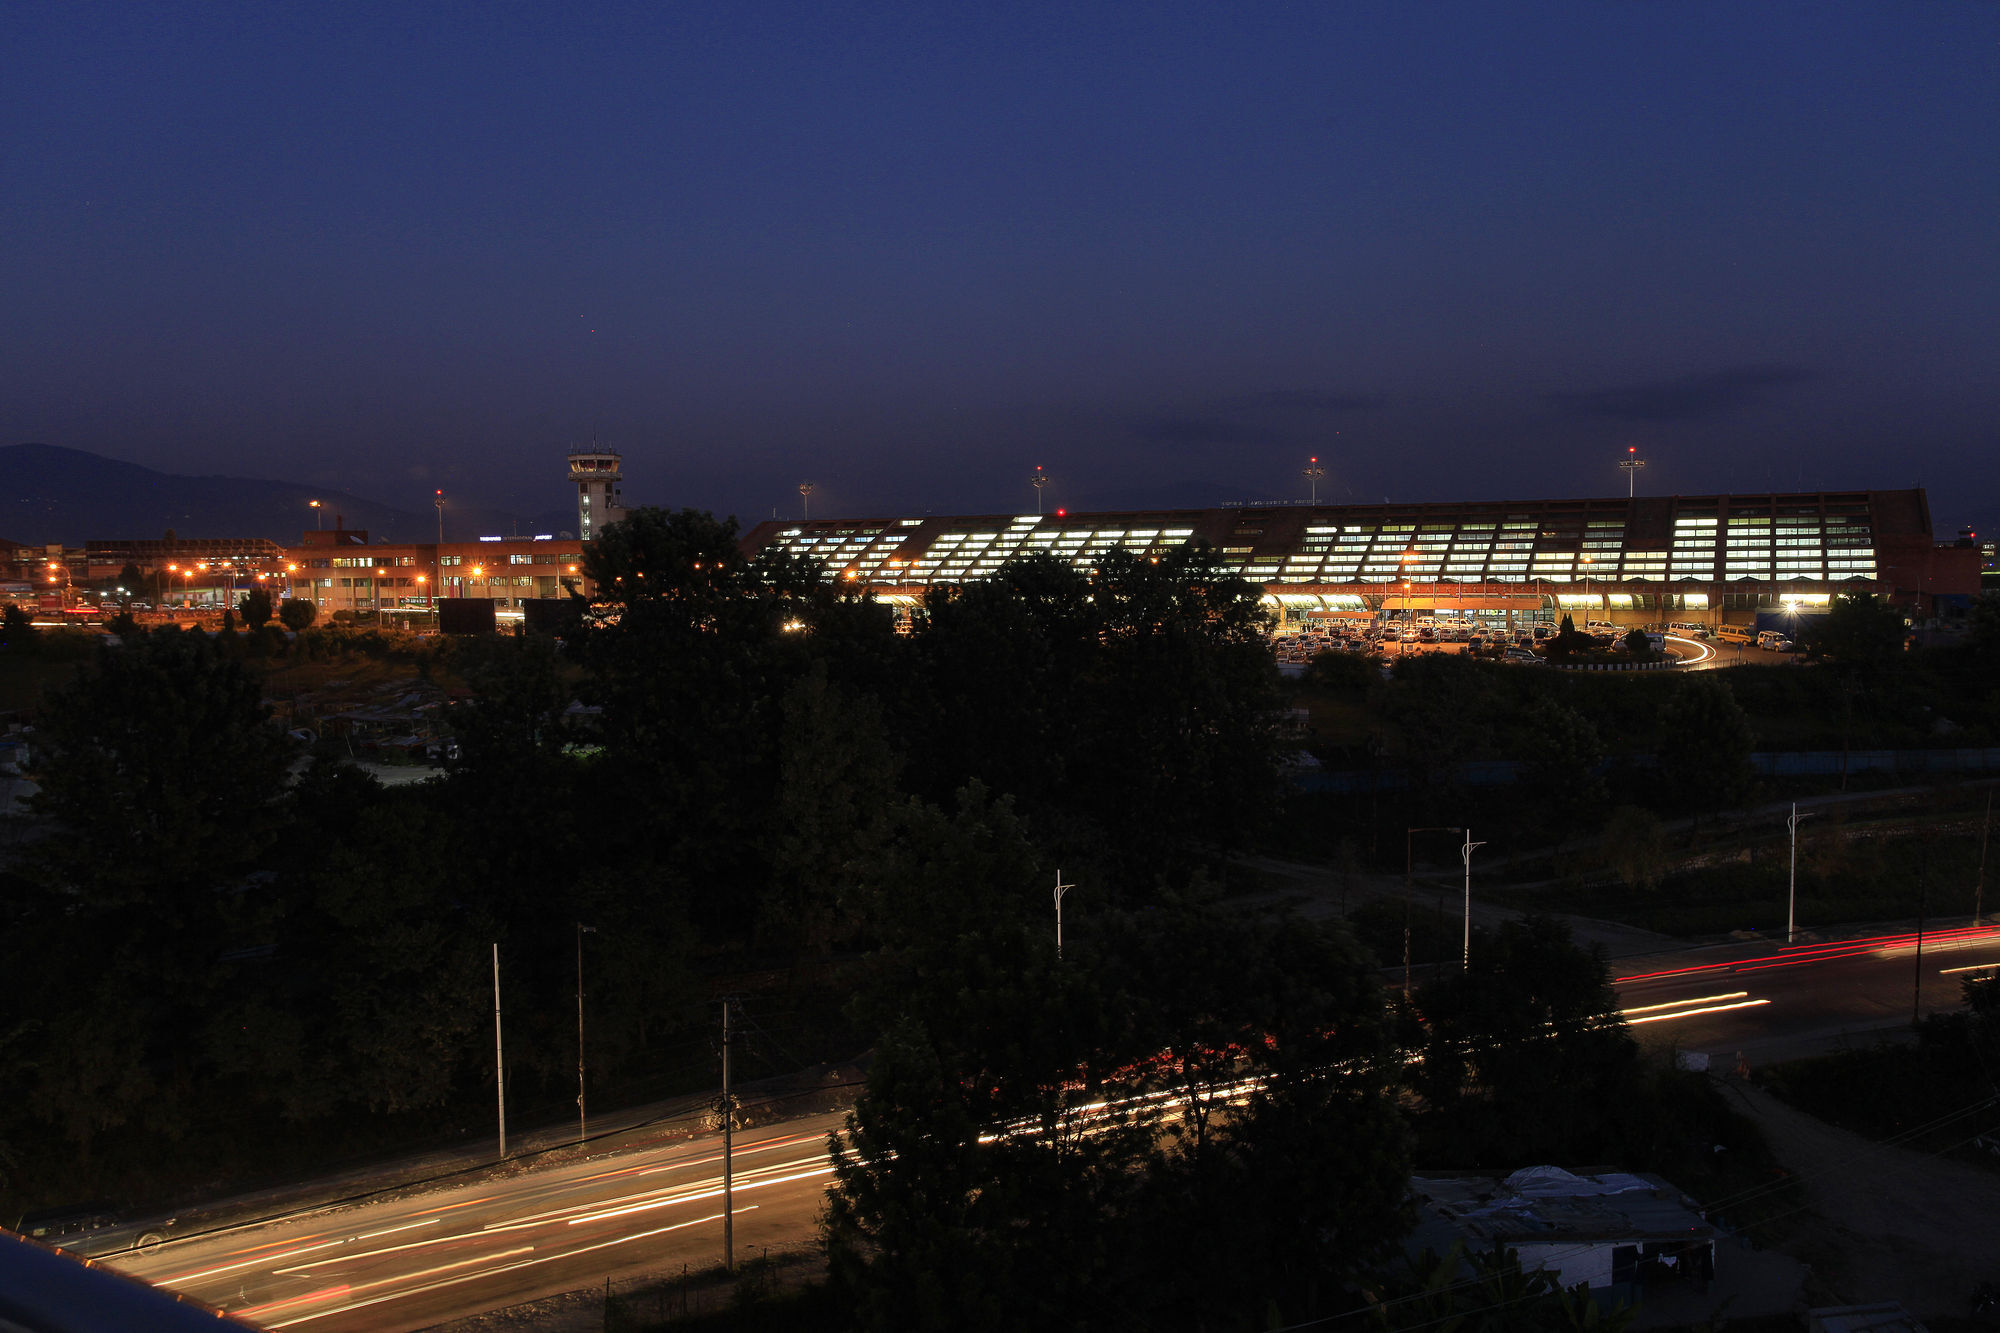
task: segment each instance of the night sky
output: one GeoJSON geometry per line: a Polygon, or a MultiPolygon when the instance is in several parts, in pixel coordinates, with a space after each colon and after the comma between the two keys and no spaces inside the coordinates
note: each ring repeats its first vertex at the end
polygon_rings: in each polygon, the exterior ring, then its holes
{"type": "Polygon", "coordinates": [[[171,470],[300,479],[423,511],[434,484],[469,502],[542,512],[569,503],[560,454],[592,436],[626,452],[628,499],[766,518],[811,477],[814,515],[1033,511],[1028,473],[1046,465],[1053,508],[1304,496],[1307,455],[1328,466],[1321,497],[1362,501],[1624,494],[1616,461],[1634,444],[1650,461],[1644,492],[1928,485],[1938,529],[2000,520],[2000,6],[1985,4],[1465,3],[1229,5],[323,4],[21,3],[0,4],[0,444],[39,440],[171,470]]]}

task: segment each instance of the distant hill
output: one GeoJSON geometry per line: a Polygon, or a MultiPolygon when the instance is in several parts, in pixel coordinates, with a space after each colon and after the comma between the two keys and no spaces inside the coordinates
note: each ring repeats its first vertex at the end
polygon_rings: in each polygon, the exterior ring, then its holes
{"type": "MultiPolygon", "coordinates": [[[[307,501],[320,499],[328,526],[338,514],[346,526],[394,541],[433,541],[436,531],[435,513],[411,513],[340,491],[276,480],[170,474],[75,449],[30,443],[0,447],[0,536],[24,543],[79,545],[88,540],[158,537],[171,527],[181,537],[265,537],[290,546],[313,521],[307,501]]],[[[525,516],[504,511],[455,508],[448,511],[448,537],[463,541],[477,534],[546,532],[562,515],[525,516]]]]}

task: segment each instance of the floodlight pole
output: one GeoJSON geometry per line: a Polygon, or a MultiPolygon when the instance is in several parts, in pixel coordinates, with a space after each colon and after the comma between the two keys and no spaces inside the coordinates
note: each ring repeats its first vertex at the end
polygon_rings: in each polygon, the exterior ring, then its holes
{"type": "Polygon", "coordinates": [[[1628,473],[1628,499],[1634,498],[1636,494],[1636,476],[1638,471],[1647,465],[1646,461],[1636,458],[1636,447],[1628,447],[1628,458],[1620,462],[1620,468],[1628,473]]]}
{"type": "Polygon", "coordinates": [[[1309,459],[1308,467],[1302,470],[1302,475],[1308,479],[1311,489],[1310,493],[1311,497],[1310,503],[1317,505],[1317,481],[1325,476],[1325,468],[1319,464],[1318,457],[1314,456],[1309,459]]]}

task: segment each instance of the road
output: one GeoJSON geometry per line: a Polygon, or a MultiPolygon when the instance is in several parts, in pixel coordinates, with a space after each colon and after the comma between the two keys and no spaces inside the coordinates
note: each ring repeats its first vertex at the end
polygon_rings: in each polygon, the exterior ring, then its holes
{"type": "MultiPolygon", "coordinates": [[[[181,1239],[111,1261],[118,1267],[275,1329],[412,1331],[458,1317],[616,1280],[714,1266],[721,1253],[720,1143],[714,1136],[665,1142],[638,1131],[585,1158],[498,1169],[468,1182],[307,1213],[291,1219],[181,1239]]],[[[1957,1007],[1962,977],[2000,967],[2000,927],[1954,927],[1925,933],[1920,959],[1914,931],[1786,946],[1753,941],[1618,960],[1616,986],[1628,1021],[1642,1040],[1704,1053],[1726,1071],[1741,1052],[1754,1064],[1823,1051],[1907,1025],[1915,980],[1926,1012],[1957,1007]]],[[[824,1143],[841,1116],[831,1111],[738,1135],[734,1209],[737,1256],[809,1245],[830,1172],[824,1143]]]]}
{"type": "Polygon", "coordinates": [[[1915,930],[1899,930],[1859,939],[1801,942],[1790,947],[1762,940],[1615,961],[1615,985],[1635,1035],[1647,1043],[1670,1041],[1684,1051],[1708,1053],[1726,1071],[1741,1051],[1753,1065],[1823,1053],[1847,1044],[1863,1044],[1909,1025],[1915,1001],[1924,1013],[1960,1007],[1962,979],[2000,968],[2000,927],[1959,925],[1924,933],[1920,954],[1915,930]]]}
{"type": "MultiPolygon", "coordinates": [[[[623,1148],[556,1165],[498,1171],[461,1185],[304,1215],[292,1220],[166,1242],[145,1253],[111,1259],[112,1266],[201,1299],[271,1329],[399,1331],[423,1328],[445,1320],[621,1278],[715,1266],[721,1257],[722,1179],[719,1137],[623,1148]]],[[[737,1258],[798,1246],[810,1240],[830,1172],[825,1142],[841,1115],[826,1112],[736,1137],[733,1209],[737,1258]]]]}

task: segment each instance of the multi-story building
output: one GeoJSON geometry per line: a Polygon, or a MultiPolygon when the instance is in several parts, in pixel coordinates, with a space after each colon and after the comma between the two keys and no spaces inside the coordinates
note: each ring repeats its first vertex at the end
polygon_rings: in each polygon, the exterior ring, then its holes
{"type": "Polygon", "coordinates": [[[304,532],[300,545],[284,552],[284,591],[287,596],[311,599],[328,616],[343,611],[414,615],[432,609],[439,598],[465,597],[492,600],[503,619],[520,616],[524,601],[565,596],[569,588],[584,590],[581,541],[544,535],[525,538],[483,537],[470,542],[371,544],[366,531],[339,529],[304,532]]]}
{"type": "Polygon", "coordinates": [[[1663,620],[1671,614],[1747,619],[1758,609],[1823,607],[1837,590],[1885,594],[1915,616],[1934,615],[1940,599],[1979,593],[1978,551],[1935,541],[1925,492],[1897,490],[1376,505],[1256,505],[1213,509],[1036,515],[768,521],[747,533],[742,546],[750,554],[773,548],[812,557],[830,578],[851,579],[891,602],[915,603],[929,587],[983,578],[1011,557],[1042,551],[1084,568],[1113,547],[1154,553],[1195,541],[1214,547],[1225,570],[1264,586],[1265,600],[1288,618],[1315,614],[1371,614],[1408,609],[1533,618],[1568,612],[1621,621],[1663,620]]]}

